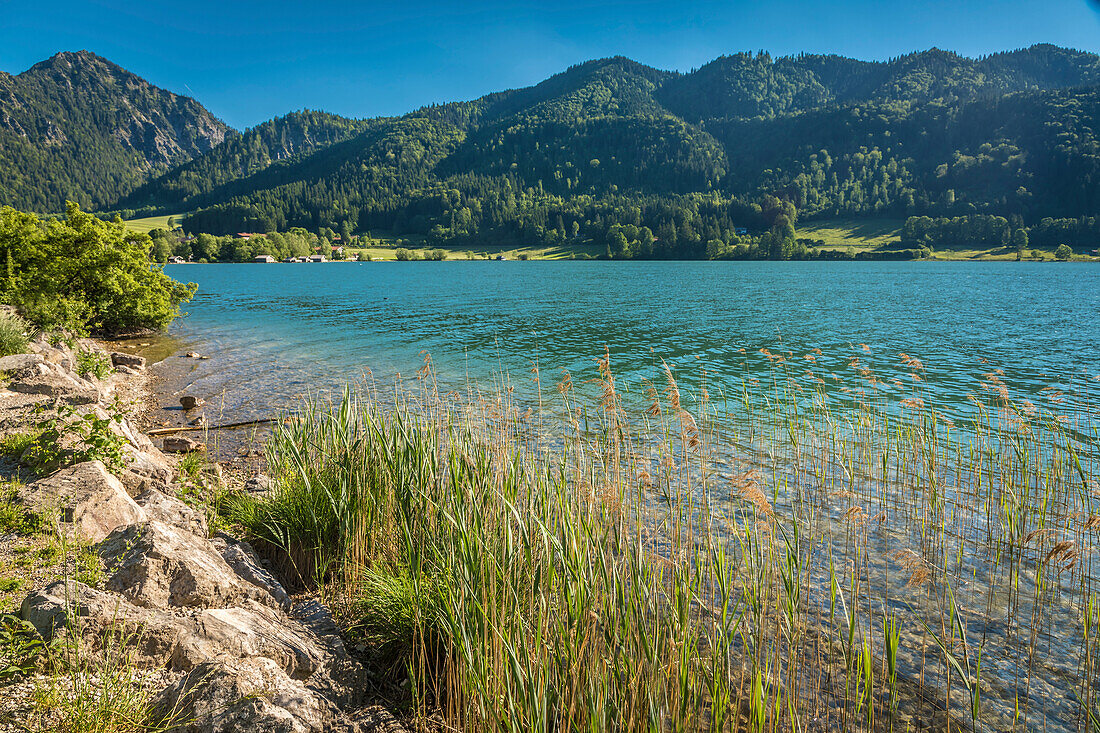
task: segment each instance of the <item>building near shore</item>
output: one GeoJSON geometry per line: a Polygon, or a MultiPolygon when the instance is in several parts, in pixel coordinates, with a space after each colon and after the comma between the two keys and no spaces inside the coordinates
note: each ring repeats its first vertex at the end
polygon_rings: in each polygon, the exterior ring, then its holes
{"type": "Polygon", "coordinates": [[[259,255],[254,257],[253,261],[257,263],[272,263],[276,262],[275,258],[270,255],[259,255]]]}

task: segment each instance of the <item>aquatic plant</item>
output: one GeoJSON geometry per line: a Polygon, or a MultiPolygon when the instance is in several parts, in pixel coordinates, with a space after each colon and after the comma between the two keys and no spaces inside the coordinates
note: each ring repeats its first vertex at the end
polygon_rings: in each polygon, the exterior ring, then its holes
{"type": "MultiPolygon", "coordinates": [[[[1084,388],[1047,399],[1057,413],[1014,398],[1003,373],[986,373],[965,407],[942,413],[922,390],[923,378],[906,383],[883,376],[898,365],[876,361],[869,346],[857,345],[848,359],[851,374],[825,380],[794,365],[817,362],[777,348],[760,355],[773,365],[771,383],[746,379],[740,394],[711,399],[704,386],[684,391],[667,364],[635,410],[627,410],[607,351],[596,360],[596,379],[579,384],[566,372],[552,398],[542,394],[537,363],[538,406],[518,405],[506,383],[493,393],[441,394],[427,359],[415,388],[385,400],[369,386],[328,404],[313,399],[276,427],[267,454],[278,487],[265,499],[238,495],[223,506],[295,582],[319,589],[392,679],[404,680],[414,718],[440,717],[454,730],[603,729],[816,730],[940,728],[1082,730],[1096,717],[1094,541],[1099,529],[1095,411],[1084,388]]],[[[920,359],[901,353],[901,375],[924,373],[920,359]]]]}

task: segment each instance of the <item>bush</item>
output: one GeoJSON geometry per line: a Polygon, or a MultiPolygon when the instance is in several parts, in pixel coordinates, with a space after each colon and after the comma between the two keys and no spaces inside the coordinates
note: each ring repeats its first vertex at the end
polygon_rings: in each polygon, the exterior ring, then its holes
{"type": "Polygon", "coordinates": [[[1067,244],[1061,244],[1055,251],[1054,255],[1057,260],[1064,261],[1069,260],[1073,255],[1073,250],[1067,244]]]}
{"type": "Polygon", "coordinates": [[[15,314],[6,311],[0,313],[0,357],[16,354],[24,353],[28,347],[30,326],[26,321],[15,314]]]}
{"type": "Polygon", "coordinates": [[[77,355],[77,374],[82,377],[94,376],[99,379],[104,379],[111,374],[113,370],[110,358],[108,355],[99,352],[88,350],[81,350],[77,355]]]}
{"type": "Polygon", "coordinates": [[[150,263],[151,239],[146,235],[127,231],[121,220],[105,222],[69,203],[66,221],[43,221],[33,214],[19,212],[6,206],[0,210],[0,299],[14,306],[32,322],[42,327],[103,334],[120,334],[165,327],[179,312],[179,305],[192,297],[195,287],[174,281],[150,263]]]}

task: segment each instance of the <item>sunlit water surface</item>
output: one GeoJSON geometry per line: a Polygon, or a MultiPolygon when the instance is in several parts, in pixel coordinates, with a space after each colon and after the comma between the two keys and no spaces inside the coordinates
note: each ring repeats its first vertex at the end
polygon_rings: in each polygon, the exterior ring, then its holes
{"type": "MultiPolygon", "coordinates": [[[[170,388],[206,397],[222,422],[267,417],[308,393],[323,393],[364,378],[381,387],[414,381],[427,353],[443,389],[511,386],[518,401],[536,404],[568,370],[580,391],[597,395],[595,359],[606,350],[627,409],[646,407],[645,379],[663,385],[663,363],[671,367],[688,409],[699,409],[704,385],[715,414],[734,414],[743,388],[756,393],[776,383],[777,370],[841,410],[866,399],[890,410],[916,395],[964,431],[975,406],[968,396],[1003,385],[1015,401],[1026,400],[1061,418],[1080,452],[1096,458],[1096,436],[1089,419],[1100,383],[1100,269],[1088,264],[990,263],[421,262],[170,266],[167,274],[200,287],[172,333],[207,360],[170,357],[165,363],[170,388]]],[[[988,588],[1006,581],[985,557],[959,558],[958,568],[971,576],[956,589],[970,608],[980,609],[967,631],[975,645],[988,638],[983,675],[993,680],[983,698],[993,729],[1012,723],[1019,697],[1030,712],[1016,725],[1054,730],[1082,729],[1080,706],[1071,698],[1097,681],[1080,681],[1079,634],[1080,578],[1073,579],[1046,611],[1038,644],[1047,657],[1029,684],[1021,683],[1020,642],[995,621],[1005,600],[988,588]]],[[[870,534],[869,545],[886,555],[919,530],[886,524],[870,534]]],[[[902,651],[902,678],[918,679],[918,651],[902,651]]],[[[952,532],[984,532],[980,518],[956,521],[952,532]]],[[[884,565],[868,569],[872,582],[887,584],[884,565]]],[[[910,612],[904,593],[890,588],[901,614],[910,612]]],[[[1093,549],[1080,546],[1081,566],[1092,567],[1093,549]]],[[[844,523],[842,507],[824,515],[826,521],[844,523]]],[[[823,588],[829,585],[825,567],[811,571],[823,588]]],[[[928,671],[925,684],[942,681],[928,671]]],[[[1012,613],[1035,613],[1024,604],[1012,613]]]]}

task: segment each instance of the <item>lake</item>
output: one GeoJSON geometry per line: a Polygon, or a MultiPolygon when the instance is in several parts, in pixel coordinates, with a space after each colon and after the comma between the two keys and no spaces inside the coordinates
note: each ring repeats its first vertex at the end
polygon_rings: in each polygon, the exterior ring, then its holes
{"type": "MultiPolygon", "coordinates": [[[[544,395],[567,369],[575,386],[594,401],[599,392],[595,359],[607,352],[626,407],[646,408],[648,379],[664,390],[664,364],[674,373],[688,410],[701,417],[704,386],[714,417],[753,413],[741,395],[823,405],[820,420],[782,422],[740,433],[712,421],[704,426],[736,436],[714,462],[719,481],[752,462],[766,474],[765,488],[782,521],[801,525],[805,618],[822,630],[820,648],[835,648],[836,605],[829,592],[836,568],[858,568],[865,626],[873,630],[886,613],[900,620],[899,678],[910,689],[899,708],[919,721],[932,719],[946,689],[956,710],[968,708],[967,696],[915,619],[918,614],[949,628],[958,603],[966,656],[981,648],[983,730],[1080,730],[1083,701],[1100,695],[1092,660],[1099,649],[1087,633],[1100,562],[1093,538],[1100,524],[1095,396],[1100,388],[1100,270],[1090,264],[890,262],[417,262],[172,266],[165,272],[200,289],[171,332],[209,360],[169,357],[161,367],[172,389],[204,396],[216,423],[264,417],[310,393],[321,393],[367,377],[380,386],[413,382],[427,354],[444,389],[513,387],[516,401],[535,404],[540,391],[532,370],[537,363],[544,395]],[[795,449],[770,450],[789,436],[795,449]]],[[[844,668],[827,653],[799,673],[816,686],[844,678],[844,668]]]]}
{"type": "Polygon", "coordinates": [[[195,374],[197,389],[224,395],[229,413],[251,417],[313,389],[332,388],[370,371],[380,383],[414,375],[427,351],[443,384],[490,383],[504,373],[521,395],[533,393],[532,364],[537,361],[546,384],[567,368],[578,383],[595,376],[595,359],[608,347],[615,375],[627,389],[660,376],[661,359],[668,363],[685,391],[705,378],[712,393],[739,389],[741,381],[769,374],[774,363],[761,349],[799,359],[843,401],[842,383],[828,375],[849,376],[853,353],[875,368],[884,388],[908,392],[913,386],[899,352],[920,360],[925,368],[922,390],[944,408],[960,407],[983,373],[1000,368],[1013,394],[1035,400],[1045,388],[1080,389],[1100,372],[1100,270],[1089,264],[998,263],[656,262],[471,262],[178,265],[165,268],[174,279],[197,282],[198,292],[172,330],[199,351],[217,356],[195,374]],[[816,348],[813,363],[802,358],[816,348]]]}

